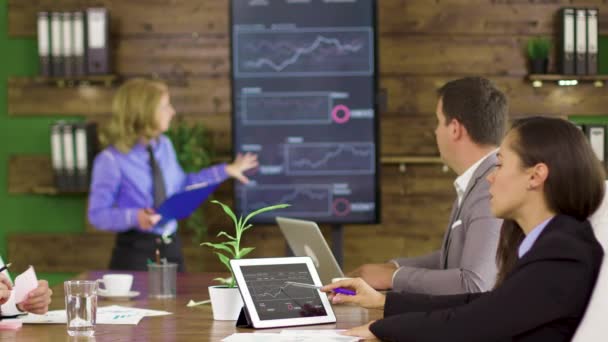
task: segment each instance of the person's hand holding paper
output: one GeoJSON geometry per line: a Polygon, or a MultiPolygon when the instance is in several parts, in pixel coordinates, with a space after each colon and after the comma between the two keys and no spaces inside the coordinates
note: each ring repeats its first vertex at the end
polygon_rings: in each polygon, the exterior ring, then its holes
{"type": "Polygon", "coordinates": [[[48,306],[51,301],[52,290],[49,289],[47,281],[43,280],[38,280],[34,269],[31,265],[27,270],[15,278],[14,295],[14,299],[18,309],[22,311],[31,312],[37,314],[45,314],[48,310],[48,306]]]}
{"type": "Polygon", "coordinates": [[[0,274],[0,305],[1,305],[8,301],[9,297],[10,298],[12,286],[8,278],[2,274],[0,274]]]}

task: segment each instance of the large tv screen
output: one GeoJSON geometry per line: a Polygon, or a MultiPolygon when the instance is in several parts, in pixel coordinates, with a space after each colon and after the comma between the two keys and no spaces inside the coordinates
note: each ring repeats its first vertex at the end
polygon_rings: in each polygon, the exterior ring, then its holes
{"type": "Polygon", "coordinates": [[[231,0],[231,34],[233,129],[234,152],[253,152],[258,154],[260,167],[247,175],[253,180],[248,185],[236,184],[235,189],[236,209],[241,213],[247,213],[270,204],[287,203],[292,207],[256,216],[256,222],[270,222],[277,215],[313,220],[323,223],[376,223],[379,217],[378,162],[378,123],[376,103],[377,83],[375,0],[231,0]]]}

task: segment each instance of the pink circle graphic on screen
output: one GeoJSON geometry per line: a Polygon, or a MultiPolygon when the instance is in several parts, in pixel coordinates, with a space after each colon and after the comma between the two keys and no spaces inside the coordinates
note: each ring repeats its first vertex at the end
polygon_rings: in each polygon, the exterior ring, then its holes
{"type": "Polygon", "coordinates": [[[335,122],[339,124],[342,124],[348,122],[350,117],[350,112],[349,108],[344,105],[338,105],[333,108],[332,113],[332,117],[335,122]]]}
{"type": "Polygon", "coordinates": [[[350,202],[346,199],[342,198],[338,198],[333,201],[333,210],[335,215],[338,216],[345,216],[349,214],[350,212],[350,202]]]}

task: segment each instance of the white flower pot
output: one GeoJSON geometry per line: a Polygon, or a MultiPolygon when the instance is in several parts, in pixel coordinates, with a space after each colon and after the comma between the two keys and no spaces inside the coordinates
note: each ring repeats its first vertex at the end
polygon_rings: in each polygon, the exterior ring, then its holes
{"type": "Polygon", "coordinates": [[[243,302],[238,288],[230,288],[223,286],[209,286],[208,289],[211,302],[214,320],[237,320],[240,312],[243,306],[243,302]]]}

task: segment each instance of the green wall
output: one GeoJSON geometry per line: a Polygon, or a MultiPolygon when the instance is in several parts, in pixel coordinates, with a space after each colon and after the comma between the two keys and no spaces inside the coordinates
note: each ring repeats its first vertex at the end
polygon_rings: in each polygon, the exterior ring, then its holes
{"type": "MultiPolygon", "coordinates": [[[[50,154],[49,129],[49,124],[62,117],[9,117],[7,111],[7,80],[9,76],[26,76],[38,74],[37,55],[35,39],[9,39],[7,35],[7,0],[0,0],[0,186],[0,253],[7,261],[7,235],[14,233],[35,232],[78,232],[84,230],[85,216],[85,196],[77,196],[11,195],[7,193],[7,181],[8,161],[11,154],[50,154]]],[[[53,282],[61,278],[51,277],[53,282]]],[[[46,277],[40,273],[39,277],[46,277]]],[[[23,270],[13,270],[18,272],[23,270]]]]}

